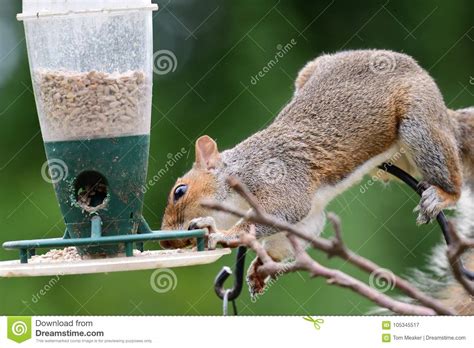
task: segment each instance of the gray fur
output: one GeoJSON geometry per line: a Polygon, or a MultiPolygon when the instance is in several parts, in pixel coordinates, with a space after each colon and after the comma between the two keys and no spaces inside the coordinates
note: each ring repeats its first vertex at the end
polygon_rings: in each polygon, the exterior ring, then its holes
{"type": "MultiPolygon", "coordinates": [[[[456,171],[460,163],[457,157],[456,124],[448,115],[441,94],[431,77],[410,57],[404,54],[380,50],[358,50],[341,52],[319,57],[305,66],[296,82],[297,89],[292,99],[282,110],[270,126],[248,138],[233,148],[222,153],[223,165],[217,169],[217,181],[223,183],[223,178],[230,175],[238,177],[257,197],[266,211],[292,223],[300,222],[309,212],[315,192],[324,185],[335,185],[349,175],[351,171],[376,155],[381,153],[398,140],[407,147],[424,178],[429,184],[438,186],[448,193],[457,193],[459,183],[451,181],[448,165],[456,171]],[[286,168],[284,177],[276,184],[262,179],[260,174],[262,166],[273,158],[281,161],[286,168]],[[378,74],[377,56],[385,57],[392,66],[378,74]],[[399,111],[400,115],[390,115],[399,111]]],[[[433,218],[442,207],[440,197],[433,195],[424,198],[426,204],[421,204],[420,221],[426,222],[433,218]]],[[[268,227],[257,226],[257,235],[262,236],[279,232],[268,227]]],[[[224,198],[229,191],[220,189],[220,198],[224,198]]]]}

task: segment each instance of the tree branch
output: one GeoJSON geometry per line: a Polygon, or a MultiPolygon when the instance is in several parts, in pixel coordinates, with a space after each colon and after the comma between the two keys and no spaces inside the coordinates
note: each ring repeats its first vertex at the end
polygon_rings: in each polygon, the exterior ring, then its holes
{"type": "Polygon", "coordinates": [[[295,236],[289,234],[289,239],[295,251],[295,261],[291,263],[282,263],[273,261],[261,244],[256,239],[253,233],[246,233],[241,236],[241,243],[246,246],[255,251],[262,263],[258,270],[264,277],[269,276],[281,275],[287,273],[302,270],[309,272],[312,277],[322,277],[327,279],[327,283],[333,285],[351,289],[353,291],[371,300],[378,305],[382,307],[387,308],[397,313],[407,315],[432,315],[437,314],[433,309],[421,306],[405,303],[395,300],[360,281],[338,270],[328,268],[323,266],[314,260],[309,256],[295,236]]]}
{"type": "MultiPolygon", "coordinates": [[[[388,308],[397,313],[418,315],[439,314],[451,315],[456,314],[440,302],[422,292],[405,280],[390,272],[390,277],[393,285],[410,297],[420,302],[423,306],[412,305],[395,300],[340,271],[324,267],[315,261],[299,246],[295,262],[291,265],[274,262],[269,256],[254,236],[245,235],[241,237],[241,243],[254,250],[263,263],[260,270],[266,274],[271,275],[292,272],[298,270],[306,270],[314,276],[322,276],[328,279],[329,283],[349,288],[365,297],[369,298],[380,306],[388,308]]],[[[342,238],[342,231],[339,218],[334,213],[328,213],[327,217],[335,231],[335,238],[329,240],[310,234],[296,226],[264,212],[251,192],[235,178],[229,178],[227,184],[247,201],[252,209],[245,211],[227,204],[215,201],[205,201],[201,203],[205,207],[216,210],[226,212],[253,223],[271,226],[288,233],[290,241],[294,244],[295,236],[306,241],[314,248],[323,251],[330,257],[336,256],[347,261],[362,270],[372,275],[378,275],[383,268],[371,261],[353,252],[346,247],[342,238]]]]}
{"type": "Polygon", "coordinates": [[[447,252],[448,259],[455,278],[471,296],[474,296],[474,287],[473,283],[466,278],[462,273],[462,264],[461,257],[463,253],[469,249],[474,248],[474,240],[465,238],[457,233],[455,228],[452,222],[448,220],[448,233],[450,237],[450,244],[448,245],[447,252]]]}

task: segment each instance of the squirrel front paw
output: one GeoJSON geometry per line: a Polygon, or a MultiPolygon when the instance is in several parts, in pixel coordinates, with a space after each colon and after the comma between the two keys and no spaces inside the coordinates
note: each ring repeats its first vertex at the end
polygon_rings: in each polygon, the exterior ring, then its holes
{"type": "Polygon", "coordinates": [[[229,241],[229,237],[225,234],[221,232],[217,229],[216,224],[214,218],[210,217],[199,217],[201,218],[196,218],[191,221],[188,228],[189,230],[194,229],[206,229],[207,231],[206,235],[207,241],[207,246],[209,250],[216,249],[218,244],[221,243],[225,244],[229,241]]]}
{"type": "Polygon", "coordinates": [[[446,203],[439,194],[435,186],[427,185],[425,182],[420,184],[423,185],[427,188],[423,191],[419,205],[414,209],[415,213],[417,210],[419,213],[417,220],[417,225],[425,224],[429,223],[431,220],[436,219],[437,215],[445,208],[446,203]]]}
{"type": "Polygon", "coordinates": [[[191,220],[188,226],[188,230],[199,229],[206,229],[208,230],[208,234],[216,233],[217,229],[216,224],[214,218],[213,218],[209,216],[207,217],[202,217],[196,218],[191,220]]]}
{"type": "Polygon", "coordinates": [[[206,237],[208,241],[208,249],[215,249],[218,242],[214,236],[218,236],[222,233],[218,232],[214,218],[210,217],[200,217],[191,220],[188,227],[188,230],[199,229],[207,229],[206,237]]]}
{"type": "Polygon", "coordinates": [[[206,229],[207,231],[206,236],[208,249],[211,250],[216,249],[217,245],[220,244],[225,247],[238,247],[240,239],[239,234],[232,230],[226,231],[219,231],[216,226],[214,218],[210,217],[202,217],[191,220],[189,225],[188,230],[195,229],[206,229]]]}

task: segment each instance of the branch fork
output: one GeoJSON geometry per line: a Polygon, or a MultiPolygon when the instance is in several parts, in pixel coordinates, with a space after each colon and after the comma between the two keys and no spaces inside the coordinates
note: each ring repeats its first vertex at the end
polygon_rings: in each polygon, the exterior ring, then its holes
{"type": "MultiPolygon", "coordinates": [[[[321,277],[326,278],[328,284],[350,289],[360,295],[369,299],[379,306],[389,309],[395,313],[407,315],[455,315],[456,313],[439,301],[422,292],[404,279],[390,272],[390,285],[400,290],[419,304],[406,303],[391,297],[379,290],[339,270],[329,268],[322,265],[310,257],[303,246],[302,240],[315,249],[324,252],[329,258],[334,257],[340,258],[373,276],[380,276],[380,270],[386,270],[375,263],[357,254],[349,249],[343,241],[341,223],[339,217],[333,213],[328,213],[327,217],[333,228],[335,235],[331,240],[309,234],[304,230],[265,212],[251,192],[237,178],[230,177],[227,181],[230,187],[248,202],[251,210],[242,210],[231,205],[213,200],[207,200],[200,203],[205,207],[219,211],[228,213],[252,223],[272,226],[286,232],[289,240],[294,248],[295,258],[293,262],[285,263],[273,261],[255,235],[255,229],[253,225],[250,232],[239,235],[239,244],[244,245],[253,250],[261,261],[258,271],[263,277],[274,277],[283,274],[302,270],[307,272],[313,277],[321,277]]],[[[453,242],[448,249],[448,257],[456,278],[471,295],[474,293],[473,285],[462,276],[459,266],[459,259],[464,251],[473,247],[474,242],[458,235],[451,223],[450,230],[453,242]]]]}

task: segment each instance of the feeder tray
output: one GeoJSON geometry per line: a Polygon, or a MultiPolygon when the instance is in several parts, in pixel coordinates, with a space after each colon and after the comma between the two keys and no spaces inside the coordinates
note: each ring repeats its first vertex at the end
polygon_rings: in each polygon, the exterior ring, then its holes
{"type": "Polygon", "coordinates": [[[196,252],[186,251],[179,253],[170,253],[157,250],[155,251],[149,251],[144,255],[139,255],[131,257],[117,257],[101,259],[80,260],[80,261],[47,262],[23,264],[17,260],[0,262],[0,277],[29,277],[40,276],[69,275],[131,271],[189,266],[206,264],[214,262],[221,257],[230,253],[230,249],[225,248],[207,251],[196,252]]]}
{"type": "Polygon", "coordinates": [[[91,238],[70,238],[67,230],[63,238],[57,238],[6,242],[2,245],[6,249],[18,249],[21,256],[19,260],[0,262],[0,277],[21,277],[101,273],[178,267],[205,264],[214,262],[224,255],[229,254],[231,249],[226,248],[214,250],[204,250],[204,243],[205,230],[175,231],[151,231],[143,217],[138,228],[138,234],[107,236],[102,236],[102,222],[99,215],[95,215],[91,220],[91,238]],[[122,245],[126,255],[121,255],[105,257],[100,255],[90,259],[70,260],[60,261],[56,260],[36,262],[28,262],[36,253],[36,249],[45,248],[83,247],[87,250],[92,247],[98,248],[109,245],[122,245]],[[189,238],[196,239],[196,251],[186,250],[154,250],[143,253],[143,242],[189,238]],[[134,255],[134,245],[140,251],[139,255],[134,255]]]}

